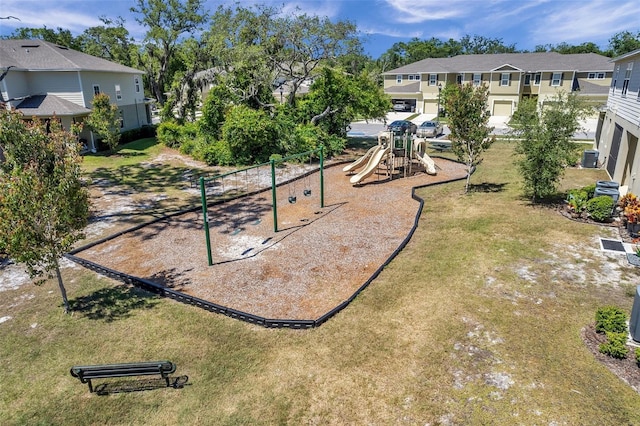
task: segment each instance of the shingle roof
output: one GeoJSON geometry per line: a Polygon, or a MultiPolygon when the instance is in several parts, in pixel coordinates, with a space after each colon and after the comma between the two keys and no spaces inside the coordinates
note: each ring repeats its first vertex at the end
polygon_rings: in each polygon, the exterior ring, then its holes
{"type": "Polygon", "coordinates": [[[39,95],[31,96],[23,100],[15,109],[21,112],[27,117],[50,117],[54,115],[58,117],[67,116],[76,116],[90,113],[90,110],[74,103],[53,95],[48,94],[46,95],[39,95]]]}
{"type": "Polygon", "coordinates": [[[612,71],[613,67],[609,58],[592,53],[582,54],[560,54],[556,52],[542,52],[538,53],[516,53],[461,55],[448,58],[428,58],[384,73],[385,75],[400,74],[439,73],[458,73],[489,72],[500,68],[506,65],[525,72],[560,71],[612,71]]]}
{"type": "Polygon", "coordinates": [[[420,92],[420,83],[418,82],[408,84],[399,86],[394,86],[394,90],[393,93],[415,93],[420,92]]]}
{"type": "Polygon", "coordinates": [[[606,86],[595,84],[584,80],[579,83],[579,89],[581,94],[590,95],[608,95],[610,88],[608,85],[606,86]]]}
{"type": "Polygon", "coordinates": [[[139,74],[144,72],[139,70],[112,62],[48,42],[40,40],[8,39],[0,41],[0,68],[15,67],[15,71],[23,70],[78,71],[89,71],[112,72],[139,74]]]}

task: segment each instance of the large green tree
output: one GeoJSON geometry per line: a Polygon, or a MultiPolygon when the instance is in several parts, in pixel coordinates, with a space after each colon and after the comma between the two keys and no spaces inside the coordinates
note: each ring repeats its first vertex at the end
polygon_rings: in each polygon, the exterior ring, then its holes
{"type": "Polygon", "coordinates": [[[78,44],[82,52],[130,67],[137,67],[136,56],[137,46],[125,26],[125,21],[121,16],[115,19],[111,19],[104,17],[99,17],[104,25],[87,28],[83,33],[76,38],[76,44],[78,44]]]}
{"type": "Polygon", "coordinates": [[[141,54],[140,63],[144,65],[152,92],[162,106],[165,101],[165,94],[173,79],[171,64],[181,39],[184,35],[196,33],[208,16],[204,8],[204,0],[137,0],[135,6],[129,10],[141,16],[135,20],[148,29],[143,44],[143,50],[141,54]]]}
{"type": "Polygon", "coordinates": [[[560,92],[540,110],[535,99],[521,101],[513,119],[514,125],[513,135],[518,144],[516,150],[519,155],[516,162],[524,181],[524,192],[535,202],[556,194],[558,184],[567,165],[574,161],[578,147],[572,140],[573,136],[580,128],[580,120],[587,117],[592,109],[574,93],[567,94],[560,92]]]}
{"type": "Polygon", "coordinates": [[[448,125],[451,132],[450,137],[452,144],[452,150],[461,162],[467,166],[467,177],[465,187],[465,194],[469,189],[471,175],[475,167],[482,162],[482,153],[488,149],[496,139],[491,134],[493,128],[488,125],[490,115],[487,104],[488,96],[488,87],[484,85],[475,87],[471,84],[453,86],[448,92],[445,101],[448,119],[448,125]]]}
{"type": "Polygon", "coordinates": [[[304,97],[299,109],[303,121],[319,126],[324,129],[327,134],[337,136],[342,138],[346,137],[347,126],[358,117],[364,119],[384,119],[391,106],[390,99],[369,75],[363,73],[357,76],[349,75],[337,69],[325,67],[310,88],[308,95],[304,97]]]}
{"type": "Polygon", "coordinates": [[[15,29],[9,38],[16,39],[38,39],[77,50],[81,50],[81,47],[76,38],[72,34],[70,30],[59,27],[55,29],[48,28],[44,26],[41,28],[34,28],[22,27],[15,29]]]}
{"type": "Polygon", "coordinates": [[[608,52],[609,56],[613,57],[617,57],[630,52],[637,49],[640,49],[640,31],[634,32],[627,31],[623,31],[615,34],[609,41],[609,48],[608,52]]]}
{"type": "Polygon", "coordinates": [[[38,279],[36,283],[44,282],[44,277],[51,278],[55,271],[63,300],[65,312],[69,312],[69,305],[59,266],[59,260],[64,253],[70,250],[73,244],[83,237],[82,232],[87,223],[89,208],[88,192],[81,182],[79,143],[76,135],[63,130],[55,117],[48,124],[39,121],[25,122],[21,114],[1,109],[0,114],[0,146],[4,152],[5,159],[0,166],[0,245],[14,261],[25,264],[30,276],[38,279]]]}

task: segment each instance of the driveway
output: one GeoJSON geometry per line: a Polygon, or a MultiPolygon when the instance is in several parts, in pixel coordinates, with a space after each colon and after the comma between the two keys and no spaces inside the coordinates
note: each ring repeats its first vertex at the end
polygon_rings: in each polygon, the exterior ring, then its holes
{"type": "MultiPolygon", "coordinates": [[[[377,137],[378,133],[386,130],[386,125],[380,120],[371,120],[367,121],[359,121],[351,123],[351,129],[348,133],[348,137],[365,137],[369,138],[373,137],[377,137]]],[[[595,141],[595,137],[598,119],[585,119],[580,124],[584,130],[576,132],[574,139],[595,141]]],[[[507,135],[511,129],[508,124],[511,117],[507,116],[491,116],[488,125],[494,127],[492,134],[497,135],[507,135]]],[[[395,120],[400,120],[407,119],[415,113],[404,112],[388,112],[386,119],[387,124],[395,120]]],[[[410,120],[419,126],[423,121],[436,119],[433,114],[420,114],[410,120]]],[[[450,132],[445,124],[443,136],[447,136],[450,132]]]]}

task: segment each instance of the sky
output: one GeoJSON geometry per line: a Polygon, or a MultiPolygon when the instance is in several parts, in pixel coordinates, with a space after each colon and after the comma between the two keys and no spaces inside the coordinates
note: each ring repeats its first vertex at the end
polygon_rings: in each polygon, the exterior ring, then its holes
{"type": "MultiPolygon", "coordinates": [[[[413,38],[426,39],[434,38],[459,40],[466,35],[500,39],[506,45],[514,44],[517,50],[533,50],[537,45],[558,44],[564,42],[577,45],[586,42],[593,42],[602,49],[607,49],[611,36],[623,31],[630,31],[635,34],[640,31],[640,1],[636,0],[393,0],[269,0],[263,1],[239,0],[245,6],[259,3],[283,7],[283,13],[296,13],[297,8],[306,14],[354,22],[362,34],[365,52],[375,59],[398,42],[407,42],[413,38]]],[[[131,36],[141,42],[146,30],[135,21],[136,15],[128,10],[136,4],[136,0],[0,0],[0,17],[13,16],[21,19],[0,19],[0,35],[9,35],[18,27],[65,29],[77,36],[89,27],[103,25],[99,17],[115,18],[122,17],[131,36]]],[[[211,11],[221,4],[232,6],[237,0],[205,0],[206,8],[211,11]]]]}

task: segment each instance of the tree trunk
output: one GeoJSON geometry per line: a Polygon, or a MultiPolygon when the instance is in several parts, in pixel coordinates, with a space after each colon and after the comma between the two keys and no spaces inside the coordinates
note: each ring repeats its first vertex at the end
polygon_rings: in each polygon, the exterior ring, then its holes
{"type": "Polygon", "coordinates": [[[469,191],[470,181],[471,173],[471,169],[469,168],[468,167],[467,174],[465,188],[465,193],[466,195],[469,191]]]}
{"type": "Polygon", "coordinates": [[[56,266],[55,268],[59,286],[61,293],[64,305],[64,313],[67,314],[70,312],[70,309],[68,300],[65,287],[64,286],[61,275],[58,262],[56,260],[56,266]]]}

